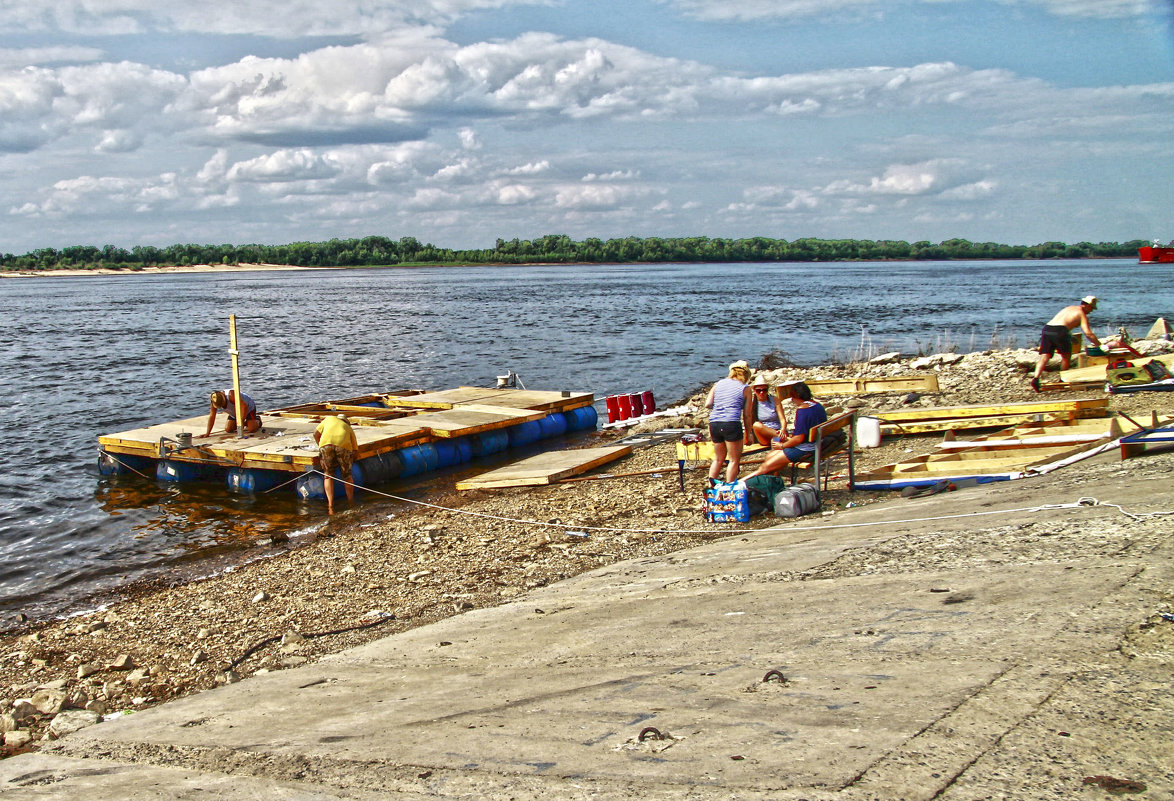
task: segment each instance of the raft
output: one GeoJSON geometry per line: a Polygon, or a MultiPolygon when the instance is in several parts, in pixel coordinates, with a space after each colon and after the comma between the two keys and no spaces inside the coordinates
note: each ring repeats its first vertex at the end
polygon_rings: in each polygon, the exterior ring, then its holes
{"type": "MultiPolygon", "coordinates": [[[[462,387],[441,391],[406,390],[298,405],[261,412],[262,430],[242,437],[220,431],[207,438],[193,438],[207,427],[207,414],[98,437],[100,474],[107,475],[133,473],[169,482],[223,480],[230,491],[247,495],[279,490],[284,486],[302,498],[323,498],[322,478],[313,463],[319,452],[312,435],[324,416],[346,414],[356,434],[358,450],[350,481],[364,487],[461,464],[478,458],[572,432],[595,430],[598,418],[592,393],[494,388],[462,387]]],[[[335,482],[335,493],[343,492],[342,482],[335,482]]]]}

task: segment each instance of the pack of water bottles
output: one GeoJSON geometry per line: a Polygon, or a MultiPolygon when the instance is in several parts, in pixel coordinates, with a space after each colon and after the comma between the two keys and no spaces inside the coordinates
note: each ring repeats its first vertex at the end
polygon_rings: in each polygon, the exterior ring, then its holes
{"type": "Polygon", "coordinates": [[[707,521],[723,523],[744,523],[750,521],[749,493],[743,480],[730,483],[716,482],[705,491],[705,516],[707,521]]]}

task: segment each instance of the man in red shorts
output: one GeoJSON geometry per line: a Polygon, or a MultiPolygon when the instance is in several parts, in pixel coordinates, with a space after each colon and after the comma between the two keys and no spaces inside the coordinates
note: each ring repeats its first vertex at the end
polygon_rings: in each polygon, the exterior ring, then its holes
{"type": "Polygon", "coordinates": [[[1091,294],[1081,299],[1078,304],[1065,307],[1056,314],[1049,323],[1043,327],[1039,348],[1040,357],[1030,384],[1036,392],[1040,392],[1040,377],[1053,354],[1059,353],[1061,360],[1061,370],[1069,369],[1071,350],[1071,330],[1079,326],[1093,346],[1100,347],[1100,341],[1092,331],[1087,315],[1097,307],[1097,298],[1091,294]]]}

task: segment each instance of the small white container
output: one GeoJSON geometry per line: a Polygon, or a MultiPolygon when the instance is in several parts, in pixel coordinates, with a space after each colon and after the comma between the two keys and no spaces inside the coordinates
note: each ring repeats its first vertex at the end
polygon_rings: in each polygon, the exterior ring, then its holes
{"type": "Polygon", "coordinates": [[[881,434],[880,421],[877,417],[861,416],[856,420],[856,441],[859,446],[863,448],[875,448],[879,446],[881,442],[881,434]]]}

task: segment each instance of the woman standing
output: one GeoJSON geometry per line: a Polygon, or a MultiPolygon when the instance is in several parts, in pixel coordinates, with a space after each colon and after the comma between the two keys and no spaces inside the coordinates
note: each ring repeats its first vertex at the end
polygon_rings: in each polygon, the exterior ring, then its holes
{"type": "Polygon", "coordinates": [[[707,395],[705,406],[711,410],[709,418],[709,431],[714,450],[714,458],[709,471],[710,484],[716,481],[728,455],[729,463],[726,473],[726,482],[732,482],[737,479],[744,440],[749,425],[748,410],[750,369],[745,361],[737,361],[729,366],[728,377],[717,382],[707,395]]]}

